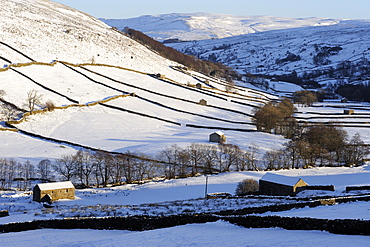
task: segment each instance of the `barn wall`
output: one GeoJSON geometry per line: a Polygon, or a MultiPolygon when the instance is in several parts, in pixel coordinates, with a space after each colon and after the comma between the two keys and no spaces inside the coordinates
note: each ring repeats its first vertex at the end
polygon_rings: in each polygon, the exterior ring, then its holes
{"type": "Polygon", "coordinates": [[[211,142],[215,142],[220,143],[220,136],[216,134],[211,134],[209,140],[211,142]]]}
{"type": "Polygon", "coordinates": [[[259,183],[259,191],[261,194],[270,195],[290,196],[294,196],[295,194],[294,187],[292,186],[285,185],[273,183],[271,182],[260,180],[259,183]]]}
{"type": "Polygon", "coordinates": [[[40,190],[37,185],[35,188],[34,186],[33,193],[33,201],[40,201],[41,199],[40,194],[40,190]]]}
{"type": "Polygon", "coordinates": [[[73,188],[70,188],[66,189],[61,189],[47,190],[41,191],[40,196],[40,201],[44,196],[49,195],[50,195],[53,201],[61,199],[75,199],[75,189],[73,188]]]}

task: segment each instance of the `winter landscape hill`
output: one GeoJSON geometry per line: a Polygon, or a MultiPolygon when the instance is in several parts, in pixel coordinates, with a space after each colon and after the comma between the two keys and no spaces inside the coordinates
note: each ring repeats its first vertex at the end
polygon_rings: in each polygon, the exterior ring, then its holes
{"type": "MultiPolygon", "coordinates": [[[[346,186],[368,185],[369,166],[347,167],[317,167],[309,169],[294,169],[274,172],[280,174],[304,179],[313,184],[324,184],[331,183],[336,186],[336,191],[306,193],[293,200],[289,198],[243,198],[204,200],[204,193],[225,192],[234,194],[237,184],[245,178],[259,180],[267,171],[239,171],[174,179],[156,178],[143,184],[126,184],[112,187],[77,189],[76,200],[63,200],[53,203],[52,208],[45,208],[42,204],[32,201],[31,185],[30,172],[39,173],[28,169],[48,159],[53,164],[63,157],[75,155],[77,151],[92,152],[100,151],[115,155],[131,153],[158,160],[158,153],[174,145],[185,148],[194,143],[214,147],[219,144],[209,144],[209,134],[222,130],[227,138],[226,144],[239,146],[242,151],[257,146],[257,161],[268,151],[279,149],[288,140],[279,135],[257,132],[251,117],[254,110],[266,103],[303,88],[289,83],[269,81],[274,90],[262,90],[247,83],[237,82],[232,88],[226,81],[190,70],[181,65],[166,59],[113,28],[93,17],[63,5],[44,0],[0,0],[0,88],[1,92],[0,161],[1,191],[0,210],[8,210],[11,216],[0,218],[0,224],[47,219],[77,218],[86,217],[96,218],[118,216],[161,216],[183,214],[213,213],[222,210],[235,210],[247,207],[272,206],[291,203],[311,195],[340,196],[355,195],[345,191],[346,186]],[[37,96],[34,105],[29,104],[32,95],[37,96]],[[25,191],[15,189],[22,187],[25,191]]],[[[317,243],[312,238],[325,240],[329,243],[358,243],[364,245],[368,240],[367,236],[353,236],[349,238],[324,232],[298,232],[298,237],[283,229],[244,229],[219,220],[215,223],[189,225],[140,233],[131,231],[81,231],[41,230],[30,232],[0,234],[0,239],[5,246],[20,246],[31,241],[36,245],[84,246],[91,245],[119,246],[124,242],[129,245],[143,245],[142,239],[146,239],[145,244],[172,246],[175,240],[180,247],[192,244],[215,246],[220,245],[219,232],[227,233],[222,240],[223,245],[232,246],[251,244],[261,245],[275,243],[276,247],[300,241],[306,236],[305,245],[314,247],[317,243]],[[266,238],[267,233],[287,236],[283,240],[266,238]],[[208,235],[197,235],[200,229],[208,231],[208,235]],[[249,236],[234,240],[240,235],[246,236],[255,235],[252,242],[249,236]],[[173,236],[171,241],[162,236],[173,236]],[[189,237],[183,238],[184,231],[189,237]]],[[[351,102],[347,104],[334,101],[315,103],[312,107],[298,107],[296,117],[309,124],[335,121],[352,136],[359,131],[365,143],[370,143],[369,126],[369,104],[351,102]],[[355,109],[356,115],[343,115],[343,109],[355,109]]],[[[369,203],[365,201],[316,208],[287,211],[285,215],[322,218],[330,211],[330,218],[356,219],[361,218],[367,220],[369,203]]],[[[59,181],[67,178],[55,172],[48,177],[59,181]]],[[[311,25],[323,23],[325,19],[311,19],[311,25]]],[[[164,170],[171,167],[164,162],[157,168],[164,170]]],[[[123,162],[129,163],[131,156],[124,156],[123,162]]],[[[266,25],[255,25],[263,31],[266,25]]],[[[95,168],[99,159],[95,157],[95,168]]],[[[92,177],[102,175],[97,172],[92,177]]],[[[74,177],[78,184],[82,181],[74,177]]]]}
{"type": "MultiPolygon", "coordinates": [[[[261,16],[244,17],[213,14],[195,13],[197,14],[176,14],[153,16],[145,16],[124,20],[102,20],[108,24],[122,29],[126,26],[137,29],[161,41],[170,40],[177,43],[165,43],[182,52],[205,59],[226,64],[243,74],[255,74],[271,78],[273,77],[294,82],[309,88],[316,87],[323,87],[333,91],[343,84],[366,84],[367,80],[370,43],[367,39],[370,29],[369,20],[347,20],[316,18],[284,18],[261,16]],[[149,21],[158,24],[149,25],[149,21]]],[[[360,101],[364,96],[357,96],[360,101]]]]}
{"type": "Polygon", "coordinates": [[[186,14],[176,13],[171,14],[155,15],[148,15],[127,19],[101,19],[104,23],[122,30],[126,27],[133,28],[145,33],[158,41],[174,40],[181,41],[195,41],[209,39],[217,39],[236,36],[246,34],[256,33],[274,30],[314,26],[324,26],[338,24],[340,20],[324,18],[291,18],[260,16],[238,16],[222,14],[202,13],[190,13],[186,14]]]}
{"type": "Polygon", "coordinates": [[[3,140],[9,140],[20,149],[7,148],[10,141],[2,141],[1,157],[39,161],[46,158],[55,159],[79,147],[62,148],[44,139],[30,137],[26,132],[57,140],[64,144],[69,142],[112,152],[143,152],[154,157],[158,151],[175,144],[184,147],[193,143],[208,143],[209,133],[220,130],[225,130],[229,143],[235,144],[246,149],[253,143],[261,147],[262,152],[281,145],[284,141],[282,137],[263,133],[247,132],[256,130],[250,117],[252,110],[260,105],[278,97],[252,88],[235,87],[235,93],[231,94],[225,91],[225,82],[195,72],[173,69],[179,65],[162,57],[98,20],[71,8],[48,1],[31,1],[33,2],[5,1],[2,10],[2,26],[1,61],[3,68],[0,74],[4,103],[10,103],[18,109],[18,115],[29,110],[27,103],[31,90],[37,92],[41,99],[33,110],[44,109],[46,102],[52,102],[59,109],[41,114],[33,114],[26,119],[22,118],[13,126],[25,132],[16,133],[9,131],[2,132],[3,140]],[[99,104],[92,107],[80,107],[110,99],[105,105],[99,104]],[[164,79],[152,77],[155,73],[163,75],[164,79]],[[199,104],[200,100],[206,100],[207,106],[199,104]],[[204,87],[200,90],[194,86],[199,83],[204,87]],[[273,146],[266,145],[267,141],[272,142],[273,146]]]}

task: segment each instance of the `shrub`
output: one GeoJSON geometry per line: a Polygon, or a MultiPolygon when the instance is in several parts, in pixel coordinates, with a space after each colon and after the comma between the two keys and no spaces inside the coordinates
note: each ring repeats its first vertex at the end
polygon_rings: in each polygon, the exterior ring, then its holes
{"type": "Polygon", "coordinates": [[[308,90],[302,90],[293,93],[293,99],[294,103],[300,104],[303,106],[312,106],[313,103],[318,101],[317,98],[316,94],[308,90]]]}
{"type": "Polygon", "coordinates": [[[253,193],[258,191],[259,190],[259,186],[258,181],[251,179],[246,179],[238,183],[235,194],[238,196],[241,196],[253,193]]]}
{"type": "Polygon", "coordinates": [[[50,100],[49,100],[45,103],[45,107],[49,110],[47,111],[51,111],[55,110],[55,104],[50,100]]]}

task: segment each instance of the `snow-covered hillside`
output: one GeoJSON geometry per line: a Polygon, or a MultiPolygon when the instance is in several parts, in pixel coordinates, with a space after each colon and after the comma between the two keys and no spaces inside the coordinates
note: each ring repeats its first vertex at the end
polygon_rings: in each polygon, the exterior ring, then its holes
{"type": "Polygon", "coordinates": [[[0,36],[2,44],[0,46],[0,66],[7,65],[9,60],[14,63],[19,63],[30,62],[30,59],[40,62],[50,62],[54,60],[67,61],[71,63],[97,63],[112,64],[152,73],[162,73],[166,74],[168,66],[175,64],[150,51],[136,42],[128,38],[97,19],[93,17],[66,6],[51,1],[41,0],[1,0],[0,17],[1,21],[0,26],[0,36]],[[21,52],[26,53],[27,57],[23,56],[6,46],[6,43],[21,52]]]}
{"type": "Polygon", "coordinates": [[[370,32],[370,21],[366,20],[349,20],[347,21],[341,21],[335,25],[312,27],[291,28],[282,30],[256,33],[222,39],[191,42],[183,42],[169,45],[185,53],[195,55],[201,58],[224,63],[236,69],[242,73],[265,74],[273,76],[276,75],[289,74],[294,72],[305,79],[309,79],[309,76],[318,81],[324,83],[333,82],[337,79],[344,78],[348,79],[348,72],[352,78],[350,80],[359,80],[355,77],[361,77],[366,80],[366,76],[361,68],[367,65],[370,58],[370,43],[367,38],[370,32]],[[347,70],[350,66],[351,71],[347,70]]]}
{"type": "MultiPolygon", "coordinates": [[[[95,217],[141,215],[170,215],[182,213],[198,213],[257,206],[272,205],[295,202],[287,198],[244,198],[204,200],[204,194],[208,192],[228,192],[233,194],[238,183],[244,179],[259,179],[267,171],[244,171],[205,175],[170,180],[158,177],[143,184],[130,184],[101,188],[76,189],[76,200],[59,200],[48,208],[32,200],[31,186],[38,182],[41,176],[31,177],[31,172],[41,160],[52,160],[48,167],[59,164],[54,160],[76,154],[77,150],[99,150],[121,154],[129,151],[148,154],[152,157],[165,148],[174,144],[184,147],[192,143],[208,144],[217,147],[217,143],[209,144],[209,134],[222,129],[227,137],[227,144],[235,144],[244,149],[258,146],[257,159],[267,151],[280,148],[286,140],[282,136],[256,132],[251,117],[253,109],[265,103],[279,98],[279,89],[286,95],[300,87],[289,88],[288,84],[275,83],[276,95],[238,83],[232,87],[224,81],[192,71],[162,57],[91,16],[47,0],[0,0],[0,93],[2,110],[0,132],[1,186],[8,189],[0,192],[0,210],[7,210],[11,216],[0,218],[0,224],[46,219],[73,217],[95,217]],[[30,111],[27,101],[31,92],[36,92],[40,101],[32,114],[23,114],[30,111]],[[51,102],[55,105],[46,111],[46,102],[51,102]],[[13,190],[15,183],[18,188],[24,187],[26,191],[13,190]],[[18,115],[7,115],[9,109],[18,115]]],[[[153,237],[156,241],[137,242],[137,234],[121,231],[107,232],[77,231],[81,238],[75,239],[76,235],[66,240],[63,231],[46,230],[35,231],[36,243],[28,233],[9,233],[0,236],[3,246],[40,245],[73,246],[96,245],[158,245],[163,240],[157,236],[170,234],[175,239],[169,245],[176,243],[185,230],[194,238],[194,233],[202,233],[199,228],[205,229],[212,235],[202,234],[203,240],[193,243],[214,246],[221,243],[213,238],[223,236],[220,232],[228,232],[227,242],[233,242],[236,236],[253,231],[220,222],[155,231],[153,237]],[[50,231],[54,238],[49,242],[50,231]],[[132,236],[129,241],[125,236],[132,236]]],[[[325,121],[333,117],[352,133],[360,131],[366,143],[370,143],[368,106],[361,104],[344,105],[324,102],[309,108],[300,108],[297,116],[303,121],[325,121]],[[344,107],[357,110],[359,114],[352,116],[341,114],[344,107]],[[327,113],[324,117],[320,114],[323,109],[327,113]],[[361,117],[356,127],[352,124],[361,117]]],[[[291,176],[302,177],[311,184],[333,183],[337,189],[329,195],[349,195],[344,190],[347,185],[367,185],[369,165],[357,167],[343,167],[296,169],[273,172],[291,176]]],[[[353,216],[353,207],[346,211],[341,208],[330,217],[362,217],[368,220],[367,202],[355,203],[351,206],[362,208],[353,216]]],[[[274,245],[295,244],[302,235],[308,235],[306,243],[314,243],[311,238],[317,233],[299,232],[298,237],[292,237],[274,245]]],[[[104,170],[97,159],[90,162],[104,171],[107,176],[114,170],[111,156],[107,156],[104,170]]],[[[245,237],[234,245],[251,244],[245,237]]],[[[133,166],[128,154],[121,161],[133,166]]],[[[361,244],[370,237],[353,237],[361,244]]],[[[269,234],[273,230],[260,230],[258,236],[269,234]]],[[[315,211],[293,213],[316,216],[315,211]]],[[[61,175],[50,171],[49,178],[54,179],[61,175]]],[[[120,182],[129,176],[121,174],[117,177],[120,182]]],[[[96,170],[94,176],[97,181],[102,172],[96,170]]],[[[270,239],[265,238],[263,243],[271,244],[270,239]]],[[[256,238],[252,244],[259,245],[260,241],[256,238]]],[[[330,236],[333,243],[340,238],[330,236]]],[[[153,167],[160,165],[149,160],[153,167]]]]}
{"type": "Polygon", "coordinates": [[[319,18],[288,18],[261,16],[244,17],[228,15],[196,13],[194,14],[172,14],[153,16],[144,16],[130,19],[120,20],[102,19],[109,25],[122,29],[127,26],[139,30],[160,41],[171,40],[167,45],[187,54],[193,55],[204,59],[222,63],[232,67],[242,74],[250,73],[272,76],[291,75],[290,80],[300,81],[301,78],[308,85],[312,85],[313,80],[324,86],[330,86],[334,84],[361,83],[368,81],[367,75],[368,71],[364,69],[370,66],[370,43],[367,38],[370,32],[370,20],[342,20],[319,18]],[[295,78],[297,75],[300,79],[295,78]]]}
{"type": "MultiPolygon", "coordinates": [[[[58,109],[28,116],[26,121],[16,122],[14,126],[21,130],[44,137],[109,151],[122,152],[143,152],[153,155],[168,146],[175,144],[185,147],[192,143],[208,143],[209,134],[218,130],[223,130],[227,137],[228,143],[239,145],[243,150],[254,144],[260,148],[260,155],[269,150],[279,148],[286,141],[281,136],[255,132],[251,117],[254,108],[279,97],[255,89],[236,86],[228,93],[225,82],[191,71],[176,69],[177,64],[165,59],[93,17],[56,3],[41,0],[23,1],[2,1],[1,16],[1,33],[2,37],[0,61],[4,67],[0,72],[0,89],[4,91],[2,99],[25,111],[29,110],[26,105],[28,93],[33,90],[39,94],[42,102],[35,108],[42,109],[47,101],[53,102],[58,109]],[[93,102],[111,100],[97,105],[93,102]],[[198,104],[203,99],[207,105],[198,104]]],[[[2,139],[0,157],[15,158],[23,161],[28,159],[37,161],[47,158],[55,159],[64,154],[74,152],[76,147],[63,148],[46,140],[40,140],[18,132],[1,131],[2,139]],[[8,143],[13,143],[19,150],[8,143]]],[[[276,83],[275,89],[284,91],[284,94],[300,89],[276,83]]],[[[353,104],[353,108],[362,109],[365,113],[361,124],[366,127],[368,108],[353,104]]],[[[342,116],[340,112],[338,118],[346,117],[348,129],[352,133],[351,121],[356,121],[355,117],[342,116]]],[[[338,114],[337,106],[317,105],[333,113],[338,114]]],[[[300,116],[303,120],[317,117],[318,107],[308,115],[300,116]]],[[[6,117],[2,116],[2,125],[5,126],[6,117]]],[[[369,139],[366,135],[362,135],[367,144],[369,139]]]]}
{"type": "Polygon", "coordinates": [[[230,37],[239,35],[291,28],[314,26],[324,26],[338,24],[340,20],[324,18],[291,18],[260,16],[237,16],[224,14],[204,13],[190,13],[186,14],[180,13],[172,13],[174,14],[152,15],[148,15],[127,19],[101,19],[104,23],[122,30],[126,27],[138,30],[160,41],[175,39],[182,41],[191,41],[209,39],[230,37]]]}
{"type": "MultiPolygon", "coordinates": [[[[134,151],[155,155],[159,150],[174,144],[186,146],[192,143],[208,143],[208,134],[218,130],[225,130],[229,142],[247,148],[252,142],[263,149],[271,149],[267,142],[280,146],[284,140],[281,136],[244,132],[255,129],[250,117],[253,108],[278,97],[252,89],[234,87],[233,94],[225,91],[225,82],[190,71],[174,69],[177,64],[160,56],[95,18],[73,9],[50,1],[39,0],[23,1],[10,0],[1,2],[0,16],[1,24],[0,62],[3,67],[0,72],[0,87],[3,100],[24,111],[30,111],[27,105],[28,93],[35,90],[42,101],[36,105],[36,109],[42,109],[48,100],[60,109],[40,114],[33,114],[24,121],[15,123],[16,128],[47,138],[54,138],[61,141],[62,145],[56,144],[41,138],[34,138],[19,132],[1,131],[0,158],[15,158],[22,161],[29,160],[36,162],[46,158],[55,159],[65,154],[75,152],[76,147],[62,144],[65,141],[109,151],[121,152],[134,151]],[[104,106],[91,103],[109,100],[104,106]],[[200,105],[199,100],[206,100],[207,106],[200,105]],[[160,74],[161,78],[155,78],[154,74],[160,74]],[[194,87],[198,82],[202,89],[194,87]]],[[[1,118],[3,128],[7,117],[2,113],[1,118]]]]}

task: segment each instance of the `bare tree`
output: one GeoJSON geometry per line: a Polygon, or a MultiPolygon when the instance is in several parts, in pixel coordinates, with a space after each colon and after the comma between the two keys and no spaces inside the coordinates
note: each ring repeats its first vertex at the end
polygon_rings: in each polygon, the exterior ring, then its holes
{"type": "Polygon", "coordinates": [[[361,163],[364,158],[370,154],[370,150],[369,146],[365,145],[363,141],[361,139],[361,135],[357,132],[351,139],[348,144],[344,146],[341,157],[343,161],[346,165],[357,165],[361,163]]]}
{"type": "Polygon", "coordinates": [[[236,169],[237,171],[254,170],[250,167],[249,163],[250,157],[251,154],[248,151],[242,150],[241,149],[241,153],[235,165],[236,165],[236,169]]]}
{"type": "Polygon", "coordinates": [[[146,178],[149,179],[153,176],[155,172],[156,166],[155,162],[149,160],[145,160],[149,158],[147,155],[140,153],[135,155],[140,156],[140,157],[144,159],[136,159],[136,180],[141,181],[142,181],[146,178]]]}
{"type": "Polygon", "coordinates": [[[241,156],[241,152],[239,147],[237,145],[229,144],[220,144],[219,146],[218,144],[219,150],[223,157],[222,161],[222,168],[221,172],[226,172],[230,171],[232,165],[236,163],[240,157],[241,156]]]}
{"type": "Polygon", "coordinates": [[[135,176],[135,158],[132,157],[130,152],[126,152],[127,155],[126,155],[122,157],[123,165],[123,173],[127,184],[131,184],[134,180],[135,176]]]}
{"type": "Polygon", "coordinates": [[[27,105],[31,114],[35,109],[36,105],[41,104],[42,96],[36,90],[32,89],[27,94],[27,105]]]}
{"type": "Polygon", "coordinates": [[[63,178],[67,180],[71,180],[76,174],[76,161],[74,156],[72,155],[63,155],[61,158],[56,160],[53,166],[55,171],[59,173],[63,178]]]}
{"type": "Polygon", "coordinates": [[[5,116],[6,120],[6,121],[10,121],[15,119],[17,116],[17,110],[12,107],[7,105],[3,105],[1,108],[1,113],[5,116]]]}
{"type": "Polygon", "coordinates": [[[217,158],[218,147],[214,145],[203,145],[203,149],[204,155],[203,159],[204,161],[204,172],[207,173],[212,173],[215,169],[216,162],[217,158]]]}
{"type": "Polygon", "coordinates": [[[23,179],[23,187],[19,187],[20,189],[25,190],[29,189],[31,186],[31,181],[30,179],[34,177],[35,173],[34,165],[28,160],[22,165],[23,164],[19,164],[22,170],[22,176],[21,176],[23,179]]]}
{"type": "Polygon", "coordinates": [[[114,157],[114,156],[104,152],[96,152],[92,157],[92,161],[94,169],[93,174],[95,174],[96,182],[97,180],[97,185],[102,184],[104,188],[105,187],[106,187],[111,177],[113,171],[115,167],[116,162],[120,162],[122,163],[118,164],[123,166],[122,161],[118,161],[114,159],[117,158],[121,158],[121,156],[114,157]]]}
{"type": "Polygon", "coordinates": [[[192,169],[192,172],[191,172],[193,176],[199,173],[200,166],[202,162],[204,156],[204,152],[202,150],[202,146],[201,144],[193,143],[189,146],[188,145],[189,158],[192,169]]]}
{"type": "Polygon", "coordinates": [[[180,147],[175,144],[170,147],[166,147],[164,150],[160,151],[158,155],[158,159],[164,162],[165,170],[164,168],[166,178],[175,178],[177,174],[177,164],[180,152],[181,152],[180,147]]]}
{"type": "Polygon", "coordinates": [[[90,182],[91,178],[90,178],[93,172],[93,165],[91,161],[90,154],[90,153],[82,151],[78,151],[73,157],[74,157],[76,165],[76,173],[80,180],[80,183],[83,184],[88,187],[90,186],[90,182]]]}
{"type": "Polygon", "coordinates": [[[10,188],[14,180],[16,173],[16,172],[18,165],[18,161],[17,163],[15,159],[8,159],[6,163],[5,182],[7,190],[8,189],[10,188]]]}
{"type": "Polygon", "coordinates": [[[49,180],[51,178],[52,170],[52,162],[48,159],[44,159],[40,161],[37,166],[37,173],[40,175],[42,180],[49,180]]]}
{"type": "Polygon", "coordinates": [[[259,170],[258,167],[258,162],[257,157],[258,159],[259,150],[258,146],[256,144],[252,143],[251,146],[248,147],[248,151],[249,155],[245,157],[248,158],[248,164],[249,168],[252,168],[257,171],[259,170]]]}
{"type": "Polygon", "coordinates": [[[285,156],[286,156],[290,157],[291,161],[290,159],[291,168],[298,168],[299,166],[299,151],[297,146],[297,142],[291,140],[288,142],[283,144],[284,148],[285,146],[284,150],[285,156]]]}

